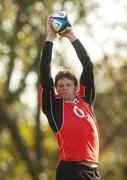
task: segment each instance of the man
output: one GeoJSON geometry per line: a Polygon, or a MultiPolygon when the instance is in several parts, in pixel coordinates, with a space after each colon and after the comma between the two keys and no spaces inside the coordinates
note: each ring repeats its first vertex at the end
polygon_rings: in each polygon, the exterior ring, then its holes
{"type": "Polygon", "coordinates": [[[51,75],[51,64],[53,43],[56,37],[56,33],[52,30],[51,26],[52,18],[49,18],[47,22],[47,34],[45,43],[41,57],[40,70],[40,79],[42,90],[42,109],[45,115],[47,116],[49,124],[55,135],[57,139],[60,150],[59,158],[60,162],[57,168],[56,176],[56,180],[78,180],[82,179],[87,180],[100,180],[99,173],[97,170],[99,155],[99,142],[97,122],[94,115],[93,110],[93,105],[95,94],[94,80],[93,69],[93,65],[90,60],[85,49],[81,43],[77,38],[72,30],[61,35],[69,40],[73,46],[82,65],[83,69],[80,79],[80,87],[78,87],[78,83],[77,78],[73,74],[68,71],[61,71],[56,75],[54,84],[51,75]]]}

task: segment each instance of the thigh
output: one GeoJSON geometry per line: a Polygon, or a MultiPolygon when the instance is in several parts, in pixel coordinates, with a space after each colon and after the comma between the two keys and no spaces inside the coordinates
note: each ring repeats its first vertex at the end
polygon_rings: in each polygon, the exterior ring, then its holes
{"type": "Polygon", "coordinates": [[[82,180],[82,176],[81,178],[80,174],[78,174],[76,168],[72,165],[70,163],[64,162],[66,163],[60,163],[57,168],[56,175],[56,180],[82,180]]]}
{"type": "Polygon", "coordinates": [[[88,168],[83,165],[77,164],[78,163],[68,162],[60,162],[59,166],[57,167],[56,176],[56,180],[100,180],[100,176],[98,171],[93,169],[88,168]]]}
{"type": "Polygon", "coordinates": [[[82,179],[87,180],[100,180],[100,175],[99,171],[95,170],[89,170],[85,168],[83,169],[78,172],[82,178],[82,179]]]}

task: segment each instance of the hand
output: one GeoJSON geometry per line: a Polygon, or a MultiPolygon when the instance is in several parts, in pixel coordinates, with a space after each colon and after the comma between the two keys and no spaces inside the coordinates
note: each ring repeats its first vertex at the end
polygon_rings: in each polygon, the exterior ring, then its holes
{"type": "Polygon", "coordinates": [[[52,20],[51,16],[50,18],[49,16],[46,23],[47,27],[47,34],[46,41],[50,41],[53,42],[56,37],[56,34],[53,30],[51,26],[52,20]]]}

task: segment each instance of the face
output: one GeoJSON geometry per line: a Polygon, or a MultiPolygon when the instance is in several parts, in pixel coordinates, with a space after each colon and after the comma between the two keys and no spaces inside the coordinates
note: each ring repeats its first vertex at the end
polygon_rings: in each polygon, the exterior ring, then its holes
{"type": "Polygon", "coordinates": [[[64,99],[65,100],[73,100],[76,96],[77,88],[72,80],[71,80],[67,78],[63,78],[58,80],[56,89],[58,96],[64,99]]]}

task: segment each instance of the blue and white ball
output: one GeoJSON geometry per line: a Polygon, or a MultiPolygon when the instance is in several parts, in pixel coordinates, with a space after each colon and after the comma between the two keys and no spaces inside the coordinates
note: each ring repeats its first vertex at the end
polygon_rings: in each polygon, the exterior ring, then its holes
{"type": "Polygon", "coordinates": [[[52,25],[53,30],[57,33],[64,33],[71,30],[71,25],[68,19],[68,18],[67,14],[63,11],[59,11],[55,13],[51,16],[53,20],[51,25],[52,25]]]}

